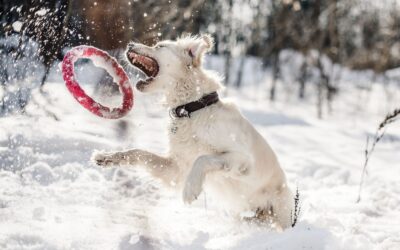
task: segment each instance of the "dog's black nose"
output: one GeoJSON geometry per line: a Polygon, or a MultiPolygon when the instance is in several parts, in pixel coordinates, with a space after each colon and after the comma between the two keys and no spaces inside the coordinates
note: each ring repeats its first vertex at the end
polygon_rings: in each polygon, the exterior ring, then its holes
{"type": "Polygon", "coordinates": [[[132,43],[129,43],[127,47],[128,47],[129,50],[133,49],[135,46],[135,44],[131,42],[132,43]]]}

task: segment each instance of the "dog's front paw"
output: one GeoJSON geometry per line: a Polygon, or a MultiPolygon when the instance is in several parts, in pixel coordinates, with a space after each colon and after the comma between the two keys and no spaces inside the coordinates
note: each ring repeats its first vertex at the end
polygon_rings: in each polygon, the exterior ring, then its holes
{"type": "Polygon", "coordinates": [[[100,166],[108,167],[113,166],[119,165],[120,164],[120,160],[118,156],[118,153],[107,153],[99,152],[95,152],[92,154],[91,161],[100,166]]]}
{"type": "Polygon", "coordinates": [[[189,177],[186,181],[185,186],[183,192],[183,199],[184,203],[189,204],[196,200],[200,194],[202,190],[203,180],[204,179],[200,177],[194,178],[190,176],[189,177]]]}

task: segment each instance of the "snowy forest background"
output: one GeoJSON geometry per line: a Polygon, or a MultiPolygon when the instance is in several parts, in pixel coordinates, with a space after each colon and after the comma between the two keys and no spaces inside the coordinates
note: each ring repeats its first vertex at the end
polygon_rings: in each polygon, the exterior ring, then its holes
{"type": "MultiPolygon", "coordinates": [[[[396,120],[400,114],[400,2],[393,0],[222,0],[215,1],[190,0],[0,0],[0,249],[300,249],[400,249],[400,183],[400,128],[396,120]],[[241,110],[275,149],[294,191],[298,186],[301,196],[301,215],[297,226],[282,233],[257,225],[241,224],[215,209],[207,196],[201,198],[195,207],[181,205],[180,197],[162,190],[158,183],[140,171],[129,169],[102,170],[88,162],[92,151],[98,149],[115,150],[133,147],[148,148],[161,153],[166,151],[165,124],[167,116],[159,103],[159,97],[151,97],[135,92],[135,107],[127,117],[113,122],[96,117],[80,107],[67,92],[61,77],[59,64],[68,48],[83,44],[93,45],[114,55],[128,72],[133,84],[140,75],[124,61],[123,52],[128,42],[133,40],[151,45],[159,40],[174,39],[186,33],[209,33],[215,38],[215,49],[207,56],[205,67],[220,72],[227,88],[220,94],[240,103],[241,110]]],[[[118,89],[104,70],[95,67],[86,59],[79,63],[78,77],[85,89],[104,104],[119,104],[118,89]]]]}
{"type": "MultiPolygon", "coordinates": [[[[331,101],[339,91],[344,69],[367,72],[371,79],[380,78],[384,85],[398,78],[392,77],[391,70],[400,67],[400,23],[399,4],[395,1],[331,0],[233,1],[206,1],[202,0],[188,1],[130,1],[126,0],[104,1],[69,1],[19,0],[9,1],[3,0],[0,6],[1,20],[0,37],[2,37],[1,52],[2,61],[0,78],[4,92],[13,81],[30,76],[37,77],[41,86],[45,84],[51,67],[62,59],[63,49],[82,44],[90,44],[118,55],[130,40],[151,44],[161,39],[174,39],[186,33],[198,34],[207,32],[212,34],[216,42],[212,55],[218,55],[223,62],[221,66],[226,84],[240,88],[244,81],[244,70],[250,58],[259,59],[257,70],[270,70],[273,78],[268,97],[272,102],[276,97],[278,85],[287,83],[289,88],[301,99],[306,98],[308,85],[316,85],[318,90],[314,94],[318,104],[318,118],[331,110],[331,101]],[[285,79],[286,75],[281,66],[287,63],[292,57],[291,53],[296,53],[299,62],[291,67],[292,79],[285,79]],[[10,65],[10,60],[24,61],[32,59],[32,52],[39,64],[27,72],[23,63],[10,65]],[[38,75],[36,67],[43,67],[42,75],[38,75]]],[[[27,94],[20,93],[21,97],[19,102],[22,106],[29,101],[27,94]]],[[[9,109],[3,99],[2,104],[2,111],[9,109]]]]}

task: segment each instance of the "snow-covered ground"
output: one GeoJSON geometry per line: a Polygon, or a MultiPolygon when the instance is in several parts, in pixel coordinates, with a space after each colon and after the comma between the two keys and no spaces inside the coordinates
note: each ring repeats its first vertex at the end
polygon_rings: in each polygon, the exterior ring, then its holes
{"type": "Polygon", "coordinates": [[[397,86],[385,92],[379,84],[372,85],[373,91],[356,90],[354,84],[341,86],[342,92],[334,104],[334,113],[322,120],[316,119],[313,101],[301,102],[287,96],[281,90],[276,103],[270,103],[266,96],[267,90],[264,83],[249,86],[240,91],[229,89],[224,94],[239,103],[241,111],[256,127],[274,148],[286,173],[293,189],[299,188],[301,201],[301,217],[297,226],[280,233],[267,227],[237,221],[213,205],[211,194],[202,194],[198,201],[190,206],[184,205],[179,194],[166,190],[146,173],[138,169],[128,168],[102,169],[89,162],[92,151],[97,149],[114,150],[136,147],[162,153],[167,151],[166,123],[168,116],[157,97],[135,94],[135,105],[132,112],[125,118],[114,121],[96,117],[80,107],[67,91],[61,80],[53,77],[53,81],[46,86],[49,101],[36,91],[34,95],[35,101],[28,106],[26,115],[11,116],[0,118],[0,249],[288,249],[400,249],[400,127],[395,123],[388,129],[387,134],[377,147],[370,161],[360,203],[356,203],[362,167],[366,136],[374,133],[377,125],[391,107],[388,96],[399,103],[400,91],[397,86]],[[59,117],[59,122],[46,115],[34,103],[47,104],[47,108],[59,117]]]}

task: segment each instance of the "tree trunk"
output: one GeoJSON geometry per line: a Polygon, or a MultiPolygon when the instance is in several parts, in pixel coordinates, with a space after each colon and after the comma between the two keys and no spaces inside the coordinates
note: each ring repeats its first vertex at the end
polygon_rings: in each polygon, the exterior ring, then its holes
{"type": "Polygon", "coordinates": [[[322,119],[322,113],[323,97],[323,86],[322,79],[321,79],[318,84],[317,91],[317,117],[320,119],[322,119]]]}
{"type": "Polygon", "coordinates": [[[238,70],[238,72],[235,85],[238,88],[240,88],[242,83],[243,73],[245,62],[245,56],[241,56],[243,57],[241,58],[238,70]]]}
{"type": "Polygon", "coordinates": [[[299,89],[299,97],[300,99],[304,99],[305,95],[305,89],[307,77],[307,63],[305,59],[301,67],[300,71],[299,84],[300,84],[299,89]]]}
{"type": "Polygon", "coordinates": [[[320,51],[318,56],[317,63],[317,67],[320,73],[320,80],[317,87],[317,117],[320,119],[322,119],[323,115],[323,103],[324,97],[323,93],[326,88],[327,90],[327,88],[329,81],[329,77],[325,74],[322,63],[321,58],[321,51],[320,51]]]}
{"type": "Polygon", "coordinates": [[[225,60],[225,84],[228,85],[229,85],[230,79],[231,63],[232,57],[230,52],[229,51],[226,53],[225,60]]]}
{"type": "Polygon", "coordinates": [[[272,58],[273,63],[272,66],[272,81],[270,89],[270,100],[273,101],[275,100],[276,96],[276,92],[277,80],[279,77],[280,72],[279,59],[279,54],[277,53],[273,53],[272,58]]]}

